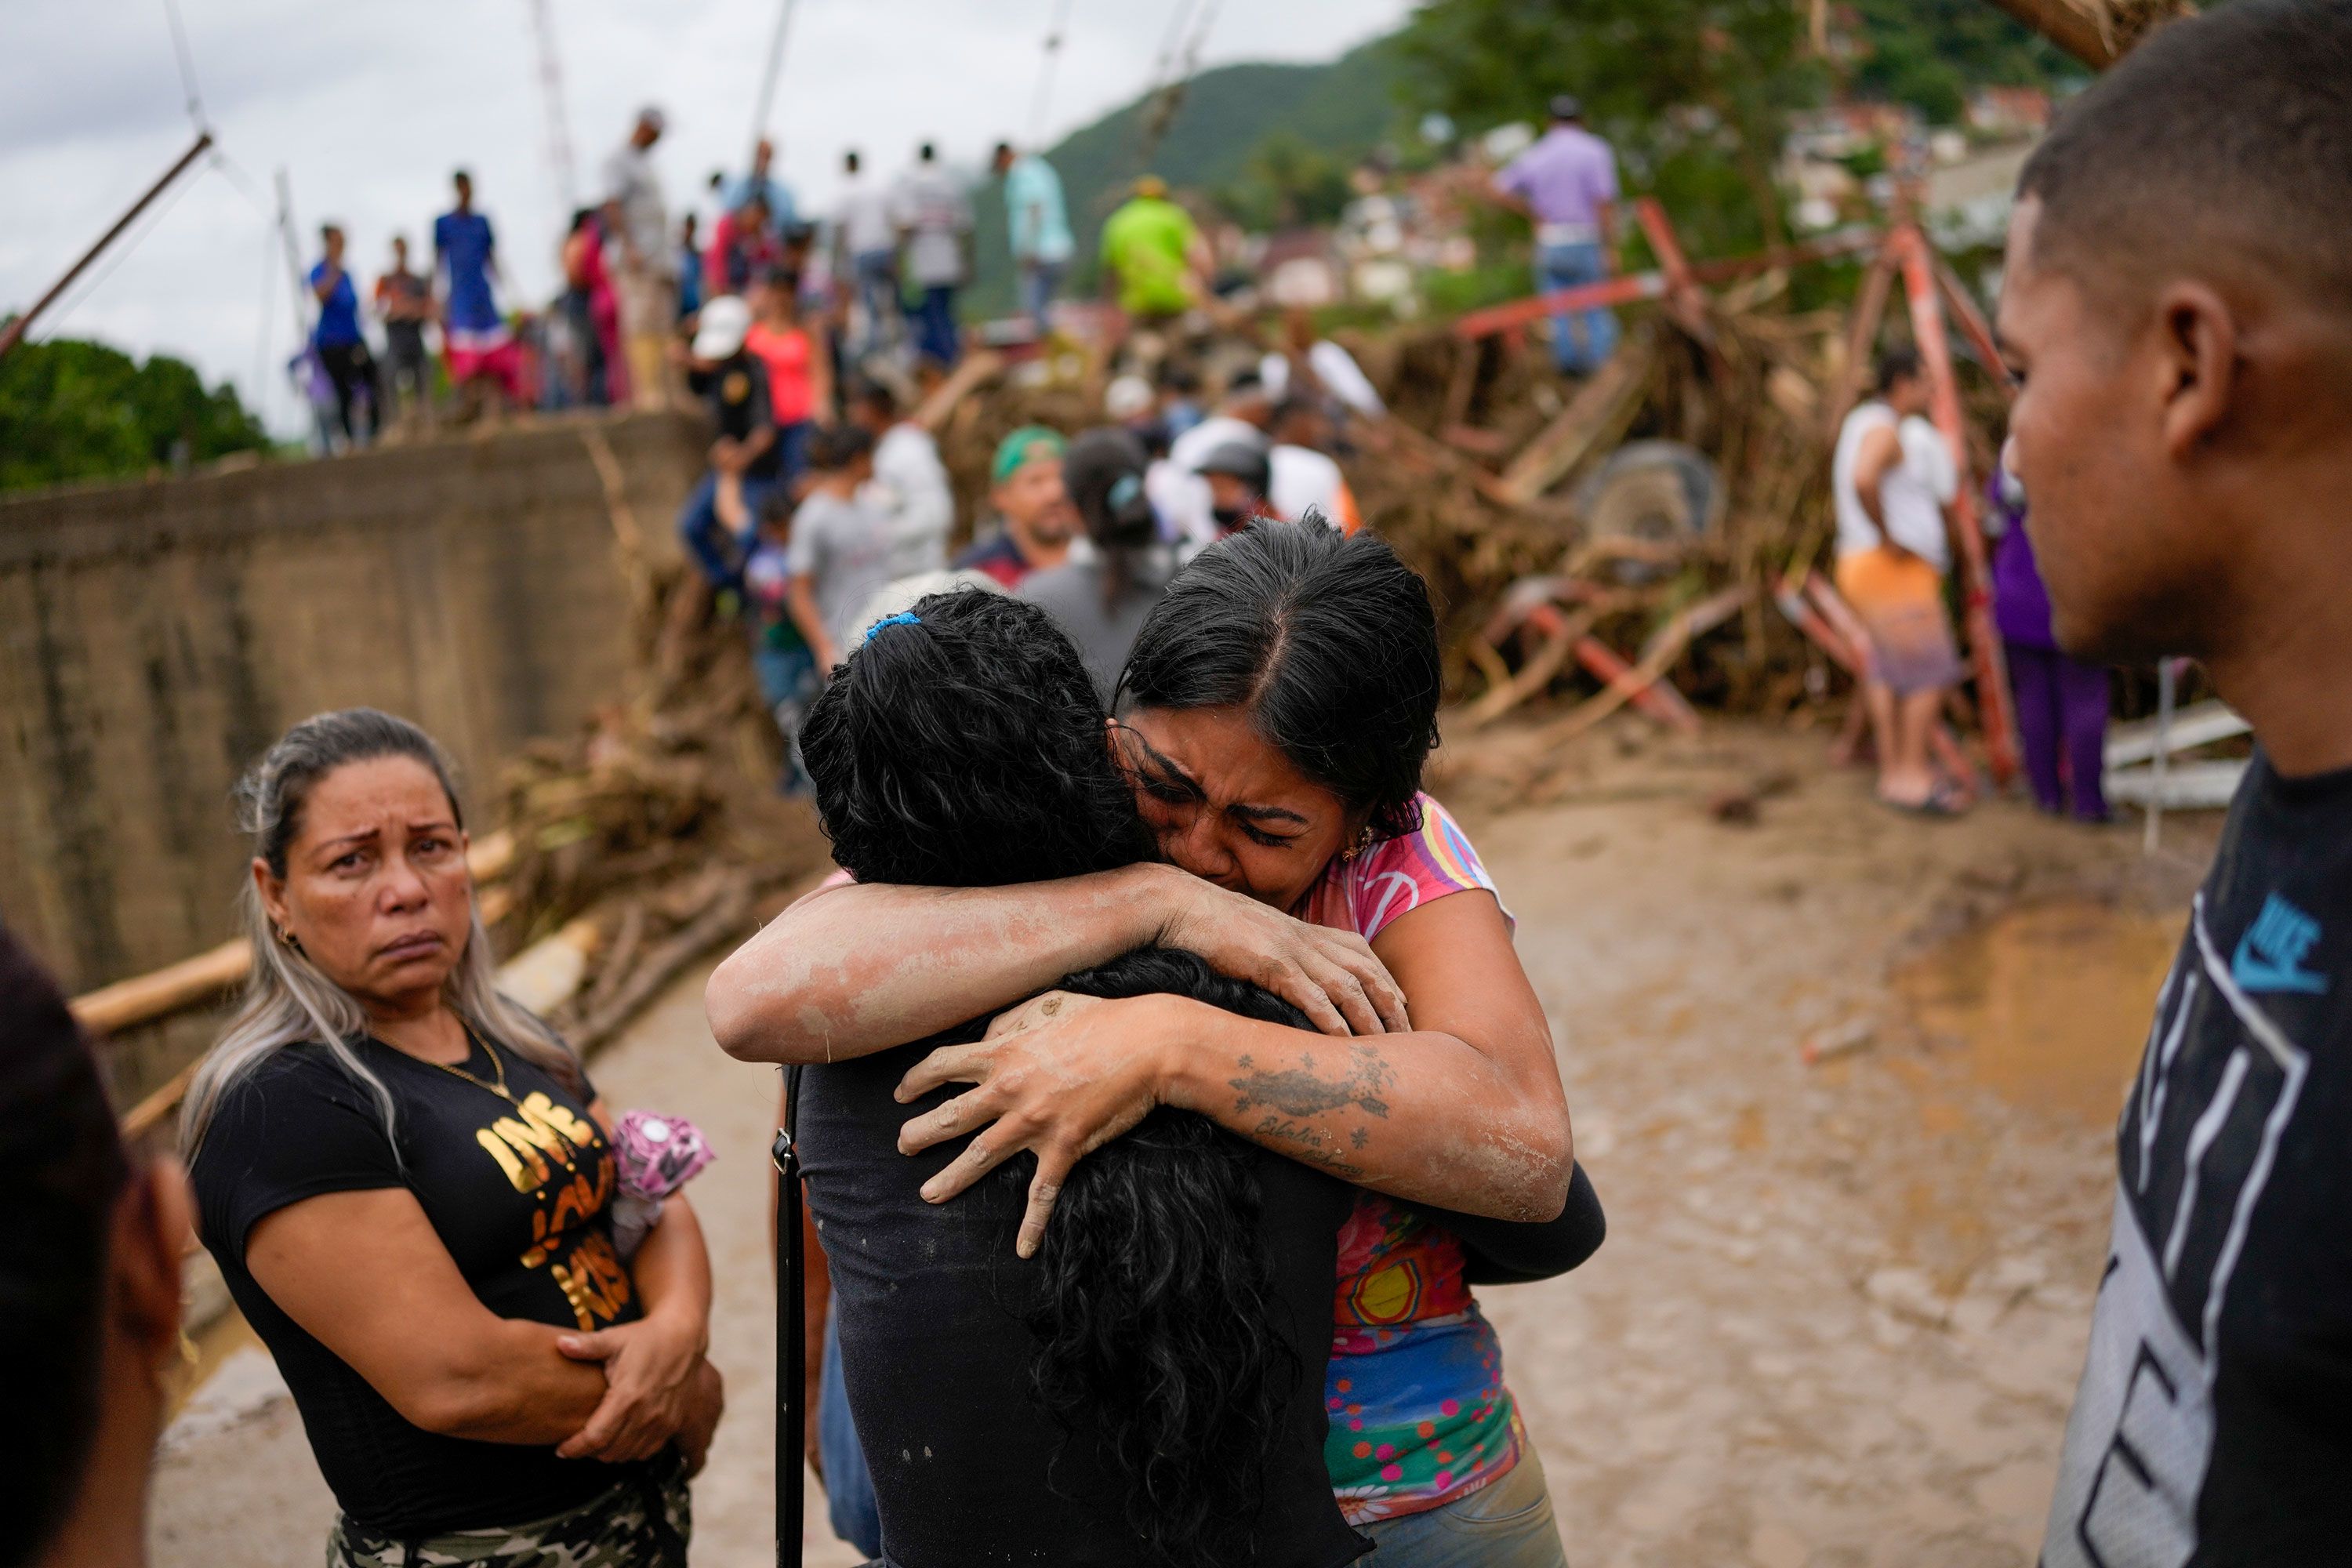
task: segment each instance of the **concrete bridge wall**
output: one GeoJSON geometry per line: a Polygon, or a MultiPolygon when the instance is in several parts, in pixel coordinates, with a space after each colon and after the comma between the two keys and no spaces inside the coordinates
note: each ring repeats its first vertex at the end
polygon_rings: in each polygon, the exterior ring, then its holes
{"type": "Polygon", "coordinates": [[[229,936],[246,853],[234,831],[227,793],[236,775],[289,724],[320,710],[366,703],[416,720],[453,752],[476,816],[488,808],[499,765],[528,740],[570,732],[596,704],[622,696],[630,658],[629,608],[606,498],[583,433],[602,431],[618,461],[626,499],[656,558],[675,557],[671,518],[701,468],[701,432],[686,416],[647,416],[583,424],[563,419],[343,458],[0,499],[0,913],[77,992],[184,958],[229,936]]]}

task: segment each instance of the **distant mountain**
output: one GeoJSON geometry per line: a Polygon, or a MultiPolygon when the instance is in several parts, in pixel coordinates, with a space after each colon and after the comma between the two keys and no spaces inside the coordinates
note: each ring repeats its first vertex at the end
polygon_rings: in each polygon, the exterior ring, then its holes
{"type": "MultiPolygon", "coordinates": [[[[1147,167],[1140,145],[1148,100],[1139,98],[1066,136],[1045,153],[1062,177],[1078,252],[1067,290],[1092,289],[1099,229],[1136,176],[1156,173],[1175,187],[1211,191],[1240,179],[1257,146],[1269,135],[1285,132],[1335,157],[1351,160],[1375,146],[1397,123],[1401,69],[1391,40],[1380,38],[1327,64],[1239,64],[1209,69],[1190,79],[1178,110],[1147,167]]],[[[1001,181],[991,180],[975,192],[978,273],[969,307],[992,315],[1012,308],[1013,289],[1001,181]]]]}

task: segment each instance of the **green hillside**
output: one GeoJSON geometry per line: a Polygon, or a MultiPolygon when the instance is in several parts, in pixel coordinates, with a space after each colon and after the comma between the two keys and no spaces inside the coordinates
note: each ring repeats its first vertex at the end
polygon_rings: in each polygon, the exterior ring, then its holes
{"type": "MultiPolygon", "coordinates": [[[[1213,191],[1241,180],[1262,141],[1284,132],[1335,157],[1351,159],[1377,144],[1397,121],[1399,72],[1391,43],[1384,39],[1364,45],[1329,64],[1239,64],[1213,68],[1194,77],[1149,167],[1177,187],[1213,191]]],[[[1096,241],[1103,220],[1119,203],[1129,182],[1146,171],[1140,144],[1145,105],[1139,100],[1069,134],[1045,153],[1063,179],[1079,257],[1069,291],[1092,290],[1096,241]]],[[[979,276],[968,307],[991,315],[1011,309],[1013,295],[1001,182],[990,180],[975,195],[979,276]]]]}
{"type": "MultiPolygon", "coordinates": [[[[1578,0],[1508,0],[1507,12],[1535,37],[1562,39],[1561,48],[1495,51],[1485,7],[1506,0],[1426,0],[1404,32],[1364,44],[1329,64],[1241,64],[1213,68],[1194,78],[1149,168],[1180,188],[1223,195],[1244,184],[1261,150],[1320,153],[1344,166],[1391,135],[1421,108],[1446,108],[1471,132],[1513,117],[1536,116],[1549,93],[1580,84],[1563,74],[1575,50],[1565,46],[1584,11],[1578,0]],[[1472,70],[1429,40],[1461,28],[1496,57],[1472,70]]],[[[1968,89],[1984,84],[2054,85],[2080,75],[2051,45],[1982,0],[1851,0],[1864,49],[1843,85],[1854,96],[1911,102],[1939,124],[1957,118],[1968,89]]],[[[1076,266],[1066,293],[1091,293],[1096,284],[1095,247],[1102,222],[1145,165],[1140,142],[1146,103],[1139,99],[1069,134],[1045,153],[1062,175],[1077,244],[1076,266]]],[[[976,193],[978,279],[964,305],[973,314],[1003,315],[1013,303],[1001,182],[990,179],[976,193]]],[[[1727,187],[1724,199],[1741,205],[1745,195],[1727,187]]],[[[1691,5],[1697,0],[1656,0],[1656,4],[1691,5]]]]}

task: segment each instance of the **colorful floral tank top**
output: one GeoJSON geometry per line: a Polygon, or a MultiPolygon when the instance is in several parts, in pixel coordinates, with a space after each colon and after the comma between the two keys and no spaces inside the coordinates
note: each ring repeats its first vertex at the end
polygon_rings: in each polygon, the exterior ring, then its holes
{"type": "MultiPolygon", "coordinates": [[[[1327,1374],[1327,1462],[1342,1510],[1351,1525],[1423,1511],[1476,1491],[1507,1473],[1519,1455],[1512,1400],[1503,1383],[1499,1342],[1466,1289],[1463,1248],[1450,1234],[1376,1194],[1360,1193],[1339,1237],[1334,1345],[1327,1374]]],[[[1425,794],[1420,831],[1376,846],[1355,861],[1336,863],[1308,896],[1306,919],[1371,939],[1392,920],[1431,900],[1477,888],[1495,892],[1494,883],[1458,824],[1425,794]]]]}

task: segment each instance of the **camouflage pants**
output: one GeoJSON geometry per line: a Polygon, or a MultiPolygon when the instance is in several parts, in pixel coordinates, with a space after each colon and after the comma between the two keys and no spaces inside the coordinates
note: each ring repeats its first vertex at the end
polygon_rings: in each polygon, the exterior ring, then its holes
{"type": "Polygon", "coordinates": [[[583,1506],[551,1517],[513,1526],[469,1530],[409,1541],[378,1536],[340,1518],[330,1535],[326,1568],[687,1568],[687,1542],[691,1533],[690,1500],[682,1466],[674,1453],[655,1460],[639,1479],[624,1481],[583,1506]]]}

